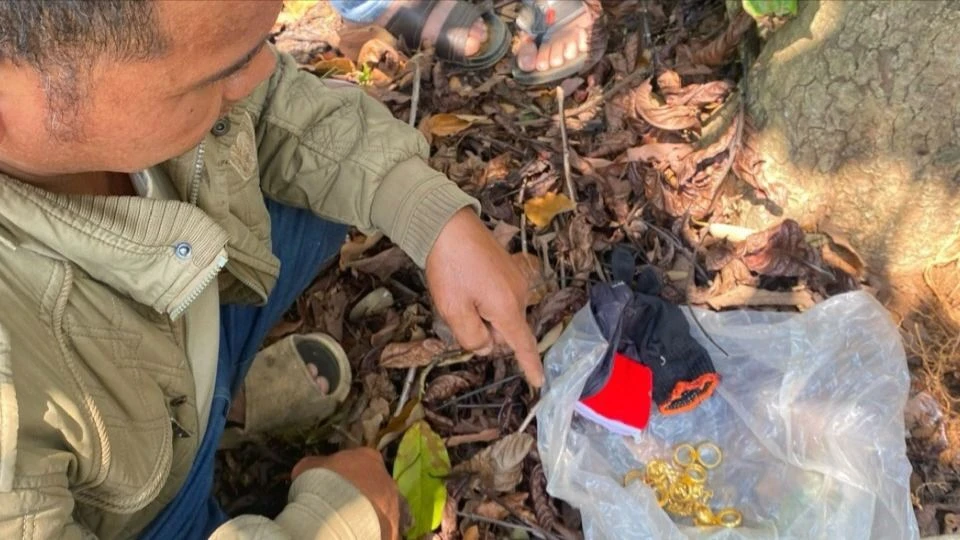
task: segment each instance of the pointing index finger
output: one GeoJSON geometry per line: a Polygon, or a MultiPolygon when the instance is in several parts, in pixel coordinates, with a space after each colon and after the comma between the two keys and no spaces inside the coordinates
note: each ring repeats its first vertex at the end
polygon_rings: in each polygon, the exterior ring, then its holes
{"type": "Polygon", "coordinates": [[[542,386],[544,379],[543,368],[536,341],[522,313],[510,311],[506,313],[502,313],[490,320],[490,324],[502,335],[505,342],[514,352],[518,363],[527,381],[531,386],[538,387],[542,386]]]}

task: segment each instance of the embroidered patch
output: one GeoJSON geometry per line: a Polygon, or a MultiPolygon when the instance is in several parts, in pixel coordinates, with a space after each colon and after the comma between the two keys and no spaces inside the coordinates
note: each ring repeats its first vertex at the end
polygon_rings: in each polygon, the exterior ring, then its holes
{"type": "Polygon", "coordinates": [[[252,177],[255,173],[258,167],[255,142],[251,124],[247,116],[238,128],[239,132],[230,150],[229,164],[245,179],[252,177]]]}
{"type": "Polygon", "coordinates": [[[19,424],[18,406],[12,372],[12,361],[10,357],[9,342],[4,329],[0,326],[0,493],[12,491],[17,457],[17,440],[19,424]]]}

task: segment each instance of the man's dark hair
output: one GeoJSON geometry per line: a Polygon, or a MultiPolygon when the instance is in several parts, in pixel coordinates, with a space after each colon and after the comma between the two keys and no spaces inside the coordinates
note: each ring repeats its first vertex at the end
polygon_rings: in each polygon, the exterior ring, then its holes
{"type": "Polygon", "coordinates": [[[162,55],[166,49],[167,43],[156,16],[154,2],[150,0],[0,0],[0,61],[8,60],[17,65],[30,65],[40,72],[55,119],[51,118],[52,127],[65,127],[65,117],[76,113],[83,95],[81,80],[95,60],[104,57],[119,61],[144,60],[162,55]]]}

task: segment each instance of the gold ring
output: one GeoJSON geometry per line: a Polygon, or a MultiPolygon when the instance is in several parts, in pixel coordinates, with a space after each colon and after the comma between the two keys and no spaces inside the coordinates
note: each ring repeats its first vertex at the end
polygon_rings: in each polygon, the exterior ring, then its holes
{"type": "Polygon", "coordinates": [[[718,524],[728,528],[734,528],[740,526],[742,522],[742,516],[741,512],[733,508],[728,508],[722,510],[716,514],[717,522],[718,524]]]}
{"type": "Polygon", "coordinates": [[[719,520],[707,505],[701,505],[695,510],[694,517],[695,524],[701,526],[712,526],[717,524],[719,520]]]}
{"type": "Polygon", "coordinates": [[[707,469],[712,469],[720,465],[722,461],[722,452],[716,444],[709,442],[699,444],[696,450],[697,461],[707,469]],[[710,456],[715,456],[715,458],[711,460],[710,456]]]}
{"type": "Polygon", "coordinates": [[[691,465],[697,461],[697,450],[690,444],[684,444],[677,446],[673,457],[675,464],[685,467],[691,465]]]}
{"type": "Polygon", "coordinates": [[[638,469],[632,469],[625,474],[623,479],[623,483],[624,487],[637,480],[640,480],[644,478],[644,472],[638,469]]]}
{"type": "Polygon", "coordinates": [[[685,468],[685,478],[696,484],[704,484],[707,479],[707,471],[705,467],[699,464],[691,464],[685,468]]]}
{"type": "Polygon", "coordinates": [[[667,491],[659,487],[654,487],[653,489],[659,507],[663,508],[669,501],[669,497],[667,491]]]}

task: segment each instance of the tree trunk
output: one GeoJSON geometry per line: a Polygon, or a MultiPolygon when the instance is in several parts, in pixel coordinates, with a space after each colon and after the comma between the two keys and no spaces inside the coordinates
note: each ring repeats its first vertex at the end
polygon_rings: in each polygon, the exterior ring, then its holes
{"type": "Polygon", "coordinates": [[[743,224],[760,228],[788,216],[810,225],[824,218],[843,231],[863,255],[873,275],[884,278],[920,269],[934,262],[946,262],[960,254],[960,1],[831,1],[801,0],[799,16],[777,31],[764,46],[747,79],[747,106],[758,130],[757,145],[763,160],[761,180],[785,185],[789,198],[780,207],[760,201],[740,201],[743,224]]]}

